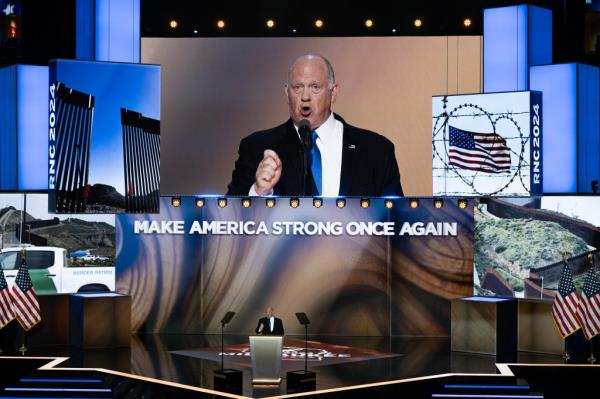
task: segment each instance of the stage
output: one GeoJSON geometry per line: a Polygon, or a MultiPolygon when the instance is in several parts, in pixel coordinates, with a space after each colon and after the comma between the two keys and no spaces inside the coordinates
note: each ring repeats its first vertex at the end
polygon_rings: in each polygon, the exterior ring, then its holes
{"type": "MultiPolygon", "coordinates": [[[[308,369],[317,373],[317,391],[342,389],[347,393],[353,392],[351,386],[374,384],[403,380],[419,381],[421,377],[441,376],[446,379],[451,374],[468,374],[478,378],[484,375],[501,375],[498,366],[499,360],[495,356],[481,355],[450,351],[450,338],[368,337],[310,336],[309,341],[309,354],[313,355],[308,369]]],[[[105,369],[136,376],[211,390],[213,389],[213,371],[220,369],[220,335],[140,334],[131,336],[131,348],[81,350],[71,347],[30,348],[25,355],[39,357],[63,357],[68,358],[53,367],[72,368],[105,369]]],[[[225,367],[243,370],[243,396],[257,398],[286,395],[285,371],[304,368],[304,360],[298,356],[303,352],[303,337],[285,337],[284,350],[289,356],[283,360],[282,384],[278,387],[253,387],[251,383],[251,372],[249,358],[246,354],[247,336],[225,335],[225,367]]],[[[561,356],[520,352],[515,359],[504,359],[504,363],[543,365],[560,365],[565,362],[561,356]]],[[[600,367],[594,367],[594,372],[600,372],[600,367]]]]}

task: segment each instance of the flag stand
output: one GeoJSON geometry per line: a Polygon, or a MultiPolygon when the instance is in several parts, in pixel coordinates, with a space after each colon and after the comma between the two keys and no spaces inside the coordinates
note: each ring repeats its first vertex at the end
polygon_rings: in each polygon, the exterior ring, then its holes
{"type": "Polygon", "coordinates": [[[20,348],[18,350],[21,354],[21,356],[25,356],[25,352],[27,351],[27,348],[25,344],[25,331],[26,330],[22,329],[22,344],[20,348]]]}
{"type": "Polygon", "coordinates": [[[590,339],[590,355],[587,360],[588,360],[588,363],[593,364],[595,364],[597,359],[595,358],[593,350],[593,339],[590,339]]]}
{"type": "Polygon", "coordinates": [[[564,343],[564,353],[563,357],[565,365],[566,364],[568,364],[568,362],[571,356],[569,354],[567,348],[567,344],[566,339],[563,339],[564,343]]]}

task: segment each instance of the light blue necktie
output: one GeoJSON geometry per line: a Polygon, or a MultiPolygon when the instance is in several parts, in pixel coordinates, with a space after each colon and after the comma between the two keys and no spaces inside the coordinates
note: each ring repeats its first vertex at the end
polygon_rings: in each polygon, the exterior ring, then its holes
{"type": "Polygon", "coordinates": [[[312,174],[317,190],[317,195],[322,195],[322,174],[321,155],[319,149],[316,144],[316,141],[318,137],[316,131],[311,131],[311,149],[310,153],[311,159],[311,170],[312,174]]]}

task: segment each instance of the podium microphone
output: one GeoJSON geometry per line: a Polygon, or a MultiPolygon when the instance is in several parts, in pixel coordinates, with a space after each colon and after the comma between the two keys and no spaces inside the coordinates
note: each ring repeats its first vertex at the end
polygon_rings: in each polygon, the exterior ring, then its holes
{"type": "Polygon", "coordinates": [[[298,131],[305,150],[306,152],[310,151],[311,139],[311,128],[310,123],[307,119],[303,119],[299,122],[298,127],[298,131]]]}
{"type": "Polygon", "coordinates": [[[302,142],[303,152],[303,175],[302,188],[301,192],[303,196],[307,196],[307,182],[309,174],[309,159],[311,143],[311,131],[310,122],[306,119],[302,119],[298,125],[298,131],[302,142]]]}

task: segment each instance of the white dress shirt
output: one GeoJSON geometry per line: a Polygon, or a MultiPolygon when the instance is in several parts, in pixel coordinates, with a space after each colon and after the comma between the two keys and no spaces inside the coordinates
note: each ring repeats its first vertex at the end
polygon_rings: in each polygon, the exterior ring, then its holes
{"type": "MultiPolygon", "coordinates": [[[[317,137],[316,144],[321,154],[322,174],[322,191],[319,196],[330,197],[338,196],[339,192],[341,172],[343,141],[343,124],[334,118],[333,113],[327,119],[321,126],[316,129],[317,137]]],[[[258,196],[255,189],[255,183],[250,187],[249,196],[258,196]]],[[[298,133],[298,128],[295,124],[294,126],[298,133]]]]}
{"type": "Polygon", "coordinates": [[[271,316],[269,319],[270,327],[269,331],[272,332],[273,332],[274,328],[274,316],[271,316]]]}

